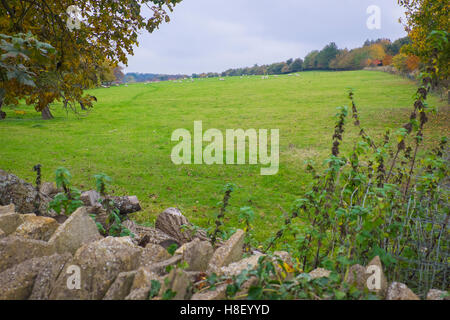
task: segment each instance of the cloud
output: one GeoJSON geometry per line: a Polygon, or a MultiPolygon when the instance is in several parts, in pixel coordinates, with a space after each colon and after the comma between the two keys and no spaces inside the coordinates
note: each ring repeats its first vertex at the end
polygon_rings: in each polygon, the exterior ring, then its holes
{"type": "Polygon", "coordinates": [[[177,73],[187,74],[213,71],[218,72],[231,68],[284,61],[290,58],[304,57],[311,50],[320,49],[333,40],[341,48],[352,48],[361,45],[366,39],[387,38],[396,39],[405,35],[403,28],[398,22],[403,10],[391,0],[318,0],[312,1],[290,0],[184,0],[171,15],[171,22],[162,26],[152,34],[142,34],[139,38],[140,45],[135,50],[135,55],[130,57],[126,72],[177,73]],[[369,5],[378,5],[381,9],[381,30],[370,30],[366,27],[367,15],[366,10],[369,5]]]}

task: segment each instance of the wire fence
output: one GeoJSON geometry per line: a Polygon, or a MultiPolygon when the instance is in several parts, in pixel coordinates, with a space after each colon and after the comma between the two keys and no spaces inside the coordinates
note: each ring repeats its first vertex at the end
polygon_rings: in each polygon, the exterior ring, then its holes
{"type": "Polygon", "coordinates": [[[410,251],[413,258],[408,258],[408,252],[403,252],[402,255],[395,255],[398,261],[398,277],[416,293],[424,299],[430,289],[449,290],[449,284],[448,277],[450,274],[449,255],[450,243],[448,206],[446,206],[445,212],[435,212],[423,218],[411,217],[407,224],[411,235],[415,235],[405,244],[405,249],[410,251]]]}

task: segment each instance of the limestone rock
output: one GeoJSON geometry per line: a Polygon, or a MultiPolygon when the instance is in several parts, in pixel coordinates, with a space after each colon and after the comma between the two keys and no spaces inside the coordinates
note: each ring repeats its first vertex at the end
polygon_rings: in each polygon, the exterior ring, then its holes
{"type": "Polygon", "coordinates": [[[201,300],[205,301],[220,300],[225,300],[226,298],[226,291],[228,284],[222,284],[217,287],[213,290],[212,291],[208,290],[200,292],[195,293],[191,298],[191,300],[201,300]]]}
{"type": "Polygon", "coordinates": [[[49,217],[37,216],[28,216],[23,218],[23,222],[16,230],[14,234],[26,238],[38,240],[48,241],[59,225],[55,219],[49,217]]]}
{"type": "Polygon", "coordinates": [[[33,287],[35,287],[44,292],[47,287],[38,288],[38,286],[47,283],[44,279],[46,278],[50,280],[55,276],[55,272],[64,262],[64,258],[57,254],[49,257],[40,257],[27,260],[15,266],[0,273],[0,300],[24,300],[29,298],[33,291],[33,287]],[[40,278],[36,286],[35,279],[40,278]]]}
{"type": "Polygon", "coordinates": [[[163,275],[167,273],[166,269],[170,266],[175,266],[182,261],[182,259],[181,255],[175,255],[169,259],[161,262],[150,265],[149,270],[154,273],[159,275],[163,275]]]}
{"type": "Polygon", "coordinates": [[[132,271],[128,272],[123,272],[118,275],[115,280],[111,286],[108,290],[103,299],[104,300],[122,300],[126,298],[129,294],[137,271],[132,271]]]}
{"type": "Polygon", "coordinates": [[[222,275],[230,277],[239,275],[240,273],[246,269],[251,270],[255,270],[258,265],[258,261],[261,256],[264,256],[261,254],[257,254],[241,260],[237,262],[231,264],[225,267],[222,267],[218,273],[216,274],[221,275],[222,275]]]}
{"type": "Polygon", "coordinates": [[[72,259],[72,255],[70,253],[66,253],[61,255],[55,254],[49,257],[42,257],[50,263],[46,263],[39,271],[35,279],[33,287],[32,292],[29,298],[31,300],[48,300],[51,292],[55,284],[58,277],[64,268],[66,264],[72,259]]]}
{"type": "Polygon", "coordinates": [[[420,298],[409,289],[405,284],[396,282],[394,282],[388,287],[387,292],[386,300],[420,300],[420,298]]]}
{"type": "Polygon", "coordinates": [[[185,216],[181,213],[179,209],[175,208],[168,208],[159,215],[154,226],[165,233],[174,238],[178,241],[183,244],[191,241],[195,238],[199,238],[201,240],[208,240],[204,231],[200,230],[193,235],[190,230],[182,230],[182,226],[191,226],[191,224],[185,216]]]}
{"type": "Polygon", "coordinates": [[[47,213],[48,203],[52,199],[42,193],[38,193],[33,185],[24,181],[13,174],[10,174],[0,169],[0,205],[7,205],[12,203],[15,204],[15,208],[18,213],[25,213],[34,212],[36,209],[36,199],[40,198],[39,206],[38,210],[42,213],[47,213]]]}
{"type": "Polygon", "coordinates": [[[317,268],[310,272],[309,273],[309,274],[312,280],[320,278],[326,278],[330,276],[331,272],[331,271],[321,268],[317,268]]]}
{"type": "Polygon", "coordinates": [[[78,300],[95,300],[102,299],[120,272],[130,272],[137,268],[140,254],[140,248],[132,244],[126,239],[108,237],[98,241],[89,243],[78,249],[72,261],[68,263],[65,269],[61,274],[54,289],[51,294],[50,299],[78,300]],[[71,265],[78,266],[81,272],[81,286],[79,290],[69,290],[66,285],[68,277],[72,275],[67,273],[67,267],[71,265]]]}
{"type": "Polygon", "coordinates": [[[427,295],[426,300],[450,300],[450,297],[448,296],[448,292],[441,290],[434,289],[430,289],[427,295]]]}
{"type": "Polygon", "coordinates": [[[242,258],[243,251],[243,247],[245,234],[243,230],[237,230],[224,244],[215,251],[209,263],[208,270],[213,272],[219,268],[227,266],[232,263],[238,261],[242,258]]]}
{"type": "Polygon", "coordinates": [[[63,224],[59,226],[50,239],[49,244],[53,245],[58,253],[69,252],[73,254],[84,244],[98,240],[102,238],[94,221],[87,213],[85,207],[81,207],[76,210],[63,224]]]}
{"type": "Polygon", "coordinates": [[[346,281],[349,284],[355,286],[358,290],[363,291],[367,288],[367,279],[366,268],[361,265],[357,264],[350,267],[348,275],[346,281]]]}
{"type": "Polygon", "coordinates": [[[82,193],[81,192],[80,199],[84,204],[86,207],[95,206],[100,203],[97,201],[100,199],[100,195],[97,191],[93,190],[89,190],[82,193]]]}
{"type": "Polygon", "coordinates": [[[190,283],[189,278],[185,271],[174,268],[171,271],[162,282],[160,293],[162,295],[169,289],[176,293],[173,300],[184,300],[186,296],[188,287],[190,283]]]}
{"type": "Polygon", "coordinates": [[[115,196],[110,198],[114,201],[114,203],[115,209],[116,207],[119,211],[121,215],[124,215],[140,211],[141,207],[138,198],[135,196],[115,196]]]}
{"type": "Polygon", "coordinates": [[[291,266],[295,265],[294,264],[294,262],[291,256],[288,252],[284,251],[275,251],[274,253],[274,257],[277,258],[281,259],[283,262],[291,266]]]}
{"type": "Polygon", "coordinates": [[[206,273],[205,272],[195,271],[185,271],[188,276],[191,283],[196,283],[201,280],[203,280],[206,275],[206,273]]]}
{"type": "Polygon", "coordinates": [[[64,191],[62,190],[58,190],[54,182],[45,182],[41,184],[40,188],[40,192],[52,198],[58,193],[64,191]]]}
{"type": "Polygon", "coordinates": [[[54,251],[53,247],[46,242],[40,240],[28,239],[11,235],[7,237],[0,240],[0,272],[4,271],[16,265],[32,258],[52,255],[54,251]]]}
{"type": "Polygon", "coordinates": [[[151,287],[151,281],[154,280],[160,281],[160,279],[158,275],[152,272],[149,268],[144,267],[140,267],[137,271],[135,276],[131,287],[131,291],[142,288],[151,287]]]}
{"type": "Polygon", "coordinates": [[[162,231],[155,228],[141,226],[130,220],[125,220],[122,224],[132,232],[136,237],[136,241],[144,246],[148,244],[148,243],[162,245],[160,246],[167,247],[162,244],[166,241],[170,241],[170,244],[174,243],[180,246],[180,243],[175,239],[162,231]]]}
{"type": "Polygon", "coordinates": [[[131,291],[129,295],[124,299],[126,300],[147,300],[149,299],[149,295],[151,288],[149,287],[145,288],[141,288],[134,290],[131,291]]]}
{"type": "Polygon", "coordinates": [[[6,235],[3,231],[4,230],[0,229],[0,239],[1,239],[7,236],[6,235]]]}
{"type": "Polygon", "coordinates": [[[8,213],[15,212],[15,206],[12,202],[11,204],[3,206],[0,206],[0,215],[3,214],[8,213]]]}
{"type": "Polygon", "coordinates": [[[156,263],[162,262],[171,258],[171,256],[166,249],[159,245],[149,243],[146,247],[142,249],[142,252],[139,261],[139,265],[142,266],[150,266],[156,263]]]}
{"type": "Polygon", "coordinates": [[[7,235],[14,233],[17,228],[22,222],[22,215],[18,213],[12,212],[8,213],[5,213],[1,215],[0,216],[0,227],[4,232],[7,235]]]}
{"type": "Polygon", "coordinates": [[[181,254],[184,260],[188,265],[187,271],[206,271],[209,262],[214,252],[212,245],[207,241],[202,241],[196,237],[194,240],[190,242],[183,245],[182,247],[178,248],[175,254],[181,254]]]}

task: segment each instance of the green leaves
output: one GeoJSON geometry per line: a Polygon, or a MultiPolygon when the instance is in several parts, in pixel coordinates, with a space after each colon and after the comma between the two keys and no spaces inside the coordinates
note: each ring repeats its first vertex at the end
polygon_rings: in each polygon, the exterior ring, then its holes
{"type": "Polygon", "coordinates": [[[178,245],[174,243],[175,244],[171,244],[167,249],[168,253],[173,256],[174,255],[176,250],[178,249],[178,245]]]}
{"type": "Polygon", "coordinates": [[[151,288],[149,294],[149,299],[151,299],[157,296],[158,295],[161,288],[161,283],[159,281],[155,280],[151,280],[151,288]]]}
{"type": "Polygon", "coordinates": [[[35,62],[44,63],[45,60],[48,59],[47,54],[55,51],[51,45],[38,41],[37,41],[30,32],[26,34],[21,33],[11,36],[0,34],[0,77],[7,78],[2,80],[14,81],[13,80],[22,85],[32,87],[36,87],[36,74],[31,70],[35,62]]]}
{"type": "Polygon", "coordinates": [[[170,289],[169,289],[165,291],[162,297],[162,300],[171,300],[176,296],[176,292],[175,292],[170,289]]]}
{"type": "Polygon", "coordinates": [[[106,193],[106,187],[110,185],[112,181],[112,179],[107,175],[103,173],[99,173],[101,174],[94,175],[96,186],[97,191],[102,195],[105,195],[106,193]]]}
{"type": "Polygon", "coordinates": [[[66,168],[62,167],[59,167],[55,172],[55,178],[56,184],[58,188],[64,188],[64,189],[70,186],[70,181],[72,177],[70,173],[66,168]]]}
{"type": "Polygon", "coordinates": [[[49,204],[49,210],[53,209],[56,213],[60,214],[64,211],[64,215],[70,215],[77,209],[83,205],[83,203],[80,199],[81,193],[77,188],[71,187],[70,181],[72,177],[69,171],[63,167],[59,167],[55,172],[55,178],[56,184],[58,188],[61,188],[65,191],[57,194],[54,198],[49,204]]]}
{"type": "Polygon", "coordinates": [[[253,222],[255,218],[255,214],[252,208],[250,207],[244,207],[240,208],[239,220],[242,221],[247,221],[250,223],[252,223],[253,222]]]}

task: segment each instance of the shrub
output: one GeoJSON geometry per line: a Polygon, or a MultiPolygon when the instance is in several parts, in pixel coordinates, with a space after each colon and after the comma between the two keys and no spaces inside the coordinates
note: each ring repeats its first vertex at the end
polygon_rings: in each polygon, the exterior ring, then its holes
{"type": "Polygon", "coordinates": [[[399,54],[393,57],[392,63],[395,68],[400,72],[407,72],[408,70],[407,64],[406,63],[408,59],[408,57],[407,55],[403,53],[399,53],[399,54]]]}

